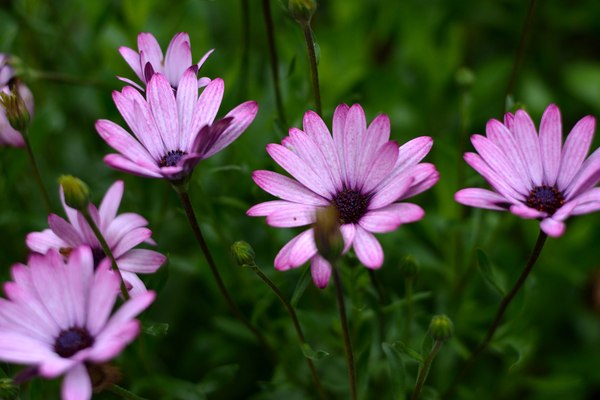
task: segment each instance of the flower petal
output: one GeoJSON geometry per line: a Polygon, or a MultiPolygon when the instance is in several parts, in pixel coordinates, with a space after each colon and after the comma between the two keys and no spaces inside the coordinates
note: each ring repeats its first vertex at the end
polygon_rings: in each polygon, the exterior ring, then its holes
{"type": "Polygon", "coordinates": [[[401,176],[390,182],[384,186],[377,189],[377,190],[370,200],[368,208],[372,210],[384,207],[400,199],[411,186],[415,180],[410,176],[401,176]]]}
{"type": "Polygon", "coordinates": [[[529,115],[524,110],[518,110],[515,115],[513,130],[516,140],[519,146],[529,171],[529,175],[534,185],[539,187],[543,182],[543,169],[541,157],[539,140],[535,126],[529,115]]]}
{"type": "Polygon", "coordinates": [[[505,197],[495,192],[486,189],[476,188],[467,188],[458,191],[454,196],[455,201],[461,204],[468,206],[487,209],[506,211],[510,204],[505,197]]]}
{"type": "Polygon", "coordinates": [[[148,274],[156,272],[167,260],[166,256],[156,251],[145,249],[132,249],[119,257],[119,269],[126,271],[130,271],[136,273],[148,274]]]}
{"type": "Polygon", "coordinates": [[[275,269],[282,271],[298,267],[303,264],[309,259],[315,255],[317,251],[314,239],[313,229],[311,228],[301,233],[289,241],[279,252],[274,261],[275,269]]]}
{"type": "Polygon", "coordinates": [[[162,178],[163,176],[159,173],[153,170],[143,167],[136,163],[126,158],[119,154],[109,154],[104,157],[104,161],[109,167],[117,169],[129,173],[140,176],[155,178],[162,178]]]}
{"type": "Polygon", "coordinates": [[[551,103],[546,109],[542,117],[540,125],[539,140],[543,166],[545,183],[549,185],[554,185],[558,176],[561,160],[562,130],[561,116],[558,107],[551,103]]]}
{"type": "Polygon", "coordinates": [[[93,284],[89,288],[87,309],[86,312],[87,319],[85,323],[85,326],[93,337],[96,337],[101,330],[106,324],[117,297],[120,283],[119,278],[115,272],[105,267],[98,267],[94,276],[93,284]]]}
{"type": "Polygon", "coordinates": [[[83,243],[83,240],[79,232],[76,231],[71,224],[70,224],[62,218],[55,214],[50,214],[48,217],[48,223],[50,227],[55,234],[57,236],[67,243],[71,247],[76,247],[83,243]]]}
{"type": "Polygon", "coordinates": [[[559,237],[565,232],[566,226],[564,222],[557,221],[551,218],[546,218],[541,221],[540,226],[543,231],[549,236],[554,237],[559,237]]]}
{"type": "Polygon", "coordinates": [[[259,170],[253,172],[252,177],[258,186],[267,192],[282,199],[293,202],[318,206],[327,206],[330,202],[317,194],[298,182],[283,175],[267,170],[259,170]]]}
{"type": "Polygon", "coordinates": [[[141,81],[145,81],[143,77],[142,72],[140,65],[140,58],[139,53],[130,48],[124,46],[120,46],[118,50],[124,59],[141,81]]]}
{"type": "MultiPolygon", "coordinates": [[[[139,34],[137,38],[141,61],[141,72],[144,73],[145,66],[147,62],[150,62],[155,72],[162,72],[163,54],[160,46],[154,36],[150,33],[143,33],[145,32],[139,34]]],[[[151,78],[143,76],[142,81],[147,82],[151,78]]]]}
{"type": "Polygon", "coordinates": [[[323,289],[327,286],[332,272],[331,265],[325,259],[318,255],[315,255],[311,260],[311,274],[313,281],[318,288],[323,289]]]}
{"type": "Polygon", "coordinates": [[[67,243],[60,238],[50,229],[46,229],[41,232],[33,232],[29,233],[26,237],[26,241],[27,247],[31,250],[39,253],[44,254],[50,249],[54,249],[58,250],[64,247],[68,247],[67,243]]]}
{"type": "Polygon", "coordinates": [[[359,178],[360,166],[358,162],[359,156],[362,150],[363,143],[367,128],[365,115],[362,107],[358,104],[354,104],[349,110],[347,114],[344,130],[343,155],[342,162],[345,167],[346,175],[346,183],[348,187],[355,188],[359,183],[359,178]]]}
{"type": "Polygon", "coordinates": [[[190,137],[186,147],[189,149],[193,143],[196,135],[204,126],[212,124],[220,107],[224,91],[224,84],[223,80],[219,78],[215,78],[204,88],[197,101],[192,124],[190,137]]]}
{"type": "Polygon", "coordinates": [[[315,222],[315,216],[316,206],[299,204],[285,202],[288,204],[279,206],[280,209],[267,215],[266,221],[268,225],[275,227],[294,227],[307,225],[315,222]]]}
{"type": "Polygon", "coordinates": [[[486,125],[486,136],[502,150],[506,157],[512,165],[515,171],[528,188],[533,185],[530,176],[526,161],[524,161],[522,153],[514,136],[507,127],[497,120],[491,118],[486,125]]]}
{"type": "Polygon", "coordinates": [[[188,33],[180,32],[173,37],[166,51],[164,67],[166,76],[171,86],[178,87],[179,81],[183,72],[191,66],[192,66],[192,57],[189,37],[188,33]]]}
{"type": "Polygon", "coordinates": [[[377,187],[385,178],[389,177],[396,164],[399,152],[397,142],[389,141],[379,148],[372,157],[365,160],[365,164],[360,166],[359,170],[367,172],[362,176],[361,174],[359,187],[362,187],[363,192],[368,193],[377,187]]]}
{"type": "Polygon", "coordinates": [[[315,142],[318,148],[322,149],[322,155],[325,159],[328,166],[328,171],[332,172],[332,180],[336,189],[341,189],[343,185],[342,175],[339,157],[338,156],[333,138],[327,127],[319,115],[310,109],[304,114],[303,123],[304,132],[315,142]]]}
{"type": "Polygon", "coordinates": [[[92,398],[92,384],[86,368],[83,363],[75,366],[66,374],[62,384],[61,395],[63,400],[87,400],[92,398]]]}
{"type": "Polygon", "coordinates": [[[217,139],[213,145],[206,152],[203,158],[208,158],[225,148],[241,135],[253,121],[258,111],[258,104],[254,101],[249,101],[239,105],[225,115],[224,119],[228,118],[232,118],[231,122],[224,131],[217,139]]]}
{"type": "Polygon", "coordinates": [[[514,204],[509,207],[509,211],[513,214],[525,219],[537,219],[546,217],[548,213],[542,212],[537,210],[526,206],[522,204],[514,204]]]}
{"type": "Polygon", "coordinates": [[[415,222],[423,218],[425,214],[424,210],[417,205],[410,203],[395,203],[376,210],[372,210],[368,212],[360,219],[359,224],[361,227],[370,232],[379,233],[383,233],[392,231],[396,229],[402,224],[415,222]]]}
{"type": "Polygon", "coordinates": [[[365,265],[367,268],[376,269],[380,268],[383,264],[384,256],[382,248],[380,244],[373,234],[367,231],[358,225],[356,228],[356,233],[353,245],[356,255],[363,265],[365,265]]]}
{"type": "Polygon", "coordinates": [[[147,86],[147,100],[153,115],[159,133],[167,150],[179,150],[180,137],[179,136],[179,122],[177,106],[172,87],[164,75],[157,73],[152,78],[147,86]]]}
{"type": "Polygon", "coordinates": [[[525,199],[523,195],[517,192],[509,185],[493,170],[489,166],[478,154],[466,152],[463,157],[467,163],[481,175],[485,178],[488,183],[499,193],[512,203],[519,203],[525,199]]]}
{"type": "MultiPolygon", "coordinates": [[[[185,70],[178,84],[176,98],[179,120],[180,138],[178,150],[186,151],[189,149],[188,144],[191,143],[191,137],[197,133],[192,131],[192,127],[198,94],[198,88],[196,74],[196,67],[195,66],[185,70]]],[[[191,60],[191,53],[190,55],[190,62],[191,60]]]]}
{"type": "Polygon", "coordinates": [[[101,226],[101,231],[107,229],[111,222],[114,220],[121,202],[124,190],[124,181],[118,180],[108,189],[98,209],[101,226]]]}
{"type": "Polygon", "coordinates": [[[557,181],[557,188],[562,189],[570,185],[572,180],[579,171],[588,152],[594,135],[595,123],[595,118],[591,116],[586,116],[577,122],[569,134],[565,142],[561,159],[560,170],[557,181]]]}

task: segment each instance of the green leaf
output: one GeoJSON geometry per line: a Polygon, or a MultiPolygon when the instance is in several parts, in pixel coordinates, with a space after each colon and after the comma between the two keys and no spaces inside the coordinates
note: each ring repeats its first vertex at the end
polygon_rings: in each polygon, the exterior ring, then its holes
{"type": "Polygon", "coordinates": [[[309,268],[305,268],[300,278],[297,283],[292,296],[290,303],[293,308],[297,308],[296,307],[298,303],[308,286],[311,280],[311,277],[309,268]]]}
{"type": "Polygon", "coordinates": [[[295,69],[296,65],[296,57],[295,54],[292,58],[288,69],[286,78],[289,78],[293,73],[295,69]]]}
{"type": "Polygon", "coordinates": [[[143,324],[143,328],[142,329],[145,334],[156,337],[163,337],[167,335],[168,333],[169,328],[169,324],[167,323],[147,323],[147,322],[143,324]]]}
{"type": "Polygon", "coordinates": [[[313,360],[319,360],[324,358],[325,357],[329,356],[329,353],[325,351],[321,350],[316,350],[318,351],[313,350],[311,346],[307,343],[303,343],[301,347],[303,353],[306,358],[313,360]]]}
{"type": "Polygon", "coordinates": [[[392,345],[395,350],[422,364],[424,360],[423,356],[417,351],[405,344],[404,342],[400,341],[396,341],[392,343],[392,345]]]}
{"type": "Polygon", "coordinates": [[[505,296],[505,290],[499,282],[495,275],[490,262],[487,256],[481,249],[476,249],[477,257],[477,264],[479,271],[483,277],[485,281],[493,287],[501,296],[505,296]]]}
{"type": "Polygon", "coordinates": [[[404,399],[406,395],[407,386],[406,377],[406,370],[400,353],[393,344],[387,343],[382,343],[382,348],[388,360],[388,364],[390,376],[390,380],[395,398],[404,399]]]}

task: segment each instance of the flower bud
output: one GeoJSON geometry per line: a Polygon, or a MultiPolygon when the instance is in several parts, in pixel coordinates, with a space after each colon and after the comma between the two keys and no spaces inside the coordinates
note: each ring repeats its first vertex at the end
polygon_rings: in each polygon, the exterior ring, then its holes
{"type": "Polygon", "coordinates": [[[231,253],[236,263],[240,266],[250,266],[255,264],[255,253],[251,245],[244,241],[235,241],[231,246],[231,253]]]}
{"type": "Polygon", "coordinates": [[[0,399],[13,400],[19,399],[19,388],[13,383],[12,379],[2,378],[0,381],[0,399]]]}
{"type": "Polygon", "coordinates": [[[88,186],[84,182],[77,178],[70,175],[62,175],[59,179],[59,183],[63,190],[65,202],[67,205],[77,210],[81,211],[86,209],[90,201],[89,197],[90,197],[88,186]]]}
{"type": "Polygon", "coordinates": [[[329,207],[318,209],[316,213],[316,222],[314,228],[314,238],[317,249],[320,255],[328,261],[333,262],[339,258],[343,251],[344,243],[342,235],[339,228],[339,214],[335,206],[329,206],[329,207]]]}
{"type": "Polygon", "coordinates": [[[453,332],[453,324],[451,320],[445,315],[441,314],[433,317],[430,323],[429,332],[433,339],[437,341],[445,341],[451,337],[453,332]]]}
{"type": "Polygon", "coordinates": [[[419,267],[414,257],[409,255],[403,257],[400,263],[401,272],[405,278],[410,279],[417,276],[419,267]]]}
{"type": "Polygon", "coordinates": [[[463,88],[466,89],[470,88],[475,82],[475,75],[471,69],[463,67],[456,72],[455,79],[458,85],[463,88]]]}
{"type": "Polygon", "coordinates": [[[14,84],[9,92],[6,87],[0,94],[0,103],[4,108],[8,120],[12,128],[22,133],[25,132],[29,125],[30,119],[30,114],[28,109],[18,90],[18,84],[14,84]]]}
{"type": "Polygon", "coordinates": [[[309,23],[316,10],[317,6],[316,0],[289,0],[288,6],[290,12],[292,16],[297,22],[302,23],[309,23]]]}

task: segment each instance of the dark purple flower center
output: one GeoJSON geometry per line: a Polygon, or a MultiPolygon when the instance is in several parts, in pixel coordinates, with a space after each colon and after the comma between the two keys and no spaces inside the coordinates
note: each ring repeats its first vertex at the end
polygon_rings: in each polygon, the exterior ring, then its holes
{"type": "Polygon", "coordinates": [[[187,154],[186,152],[179,150],[171,150],[164,155],[159,162],[159,166],[162,167],[169,167],[176,166],[179,162],[182,157],[187,154]]]}
{"type": "Polygon", "coordinates": [[[531,190],[526,202],[529,207],[548,213],[550,215],[554,214],[565,202],[564,198],[561,192],[554,186],[543,185],[535,187],[531,190]]]}
{"type": "Polygon", "coordinates": [[[333,199],[332,202],[336,207],[339,213],[339,224],[357,223],[366,212],[369,204],[370,196],[363,194],[359,191],[351,189],[344,189],[337,193],[333,199]]]}
{"type": "Polygon", "coordinates": [[[85,328],[74,327],[61,331],[55,342],[54,347],[55,352],[60,356],[64,358],[67,358],[72,356],[81,350],[92,346],[94,342],[93,338],[85,328]]]}

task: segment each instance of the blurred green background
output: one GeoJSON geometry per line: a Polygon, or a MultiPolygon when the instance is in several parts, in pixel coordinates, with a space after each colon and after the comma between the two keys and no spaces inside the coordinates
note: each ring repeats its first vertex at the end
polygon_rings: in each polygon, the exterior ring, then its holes
{"type": "MultiPolygon", "coordinates": [[[[149,221],[159,250],[169,255],[170,263],[146,283],[159,291],[158,300],[144,316],[145,324],[168,323],[168,334],[142,336],[116,361],[124,375],[121,385],[149,399],[308,399],[317,397],[287,315],[276,299],[251,271],[235,266],[227,254],[232,241],[243,239],[253,244],[258,262],[288,297],[296,296],[298,312],[311,348],[325,352],[314,363],[331,398],[348,398],[346,371],[333,287],[322,290],[306,284],[306,267],[283,273],[273,269],[273,257],[298,230],[268,228],[262,218],[249,219],[244,213],[252,204],[272,198],[251,182],[252,170],[276,168],[264,150],[267,143],[278,142],[290,126],[301,127],[303,112],[314,107],[303,33],[287,11],[287,1],[271,1],[287,125],[277,117],[261,1],[203,0],[172,2],[153,0],[93,1],[61,0],[2,1],[0,12],[0,51],[17,55],[28,69],[72,77],[78,84],[23,76],[35,95],[36,113],[29,135],[57,214],[64,215],[58,202],[57,176],[68,172],[88,182],[96,202],[115,179],[123,179],[127,185],[121,211],[142,213],[149,221]],[[176,32],[189,32],[195,62],[210,48],[216,48],[200,75],[224,78],[227,87],[219,116],[246,99],[258,100],[259,114],[246,133],[226,150],[197,166],[190,192],[205,233],[226,282],[241,309],[265,333],[279,356],[274,364],[227,310],[196,244],[173,190],[163,181],[134,177],[107,168],[101,158],[111,151],[95,131],[94,122],[102,117],[124,124],[110,96],[123,85],[114,76],[135,77],[116,49],[122,45],[136,48],[136,35],[140,32],[153,32],[164,49],[176,32]],[[248,5],[248,35],[244,34],[244,4],[248,5]]],[[[462,151],[471,150],[469,134],[484,133],[486,120],[503,116],[506,92],[528,8],[528,1],[363,0],[322,0],[312,22],[318,49],[324,119],[329,126],[337,104],[360,102],[370,122],[380,112],[391,116],[392,139],[402,143],[419,135],[431,135],[436,143],[426,161],[436,163],[442,178],[434,188],[414,199],[428,212],[424,220],[380,237],[387,261],[376,274],[385,295],[380,299],[365,269],[351,255],[346,258],[343,271],[357,362],[361,399],[405,398],[414,387],[418,366],[407,347],[425,353],[432,344],[425,334],[432,315],[446,313],[455,322],[455,336],[444,346],[435,362],[422,398],[437,399],[449,385],[462,362],[482,338],[502,297],[494,286],[510,288],[523,267],[537,235],[538,224],[506,213],[467,209],[452,201],[455,190],[485,184],[462,160],[462,151]],[[410,254],[419,264],[419,274],[410,280],[403,271],[402,259],[410,254]],[[407,307],[406,295],[412,285],[413,307],[407,307]]],[[[600,267],[597,244],[600,239],[600,214],[571,218],[563,238],[549,239],[532,275],[510,309],[490,349],[458,387],[453,399],[600,399],[600,267]]],[[[528,110],[537,123],[549,102],[561,108],[565,135],[584,114],[600,115],[600,2],[592,0],[538,2],[525,52],[516,76],[512,101],[528,110]]],[[[26,260],[25,234],[47,227],[46,214],[23,150],[4,148],[0,150],[0,275],[7,280],[9,265],[26,260]]],[[[34,380],[20,390],[23,399],[57,399],[58,383],[34,380]]],[[[11,377],[20,368],[1,364],[11,377]]]]}

